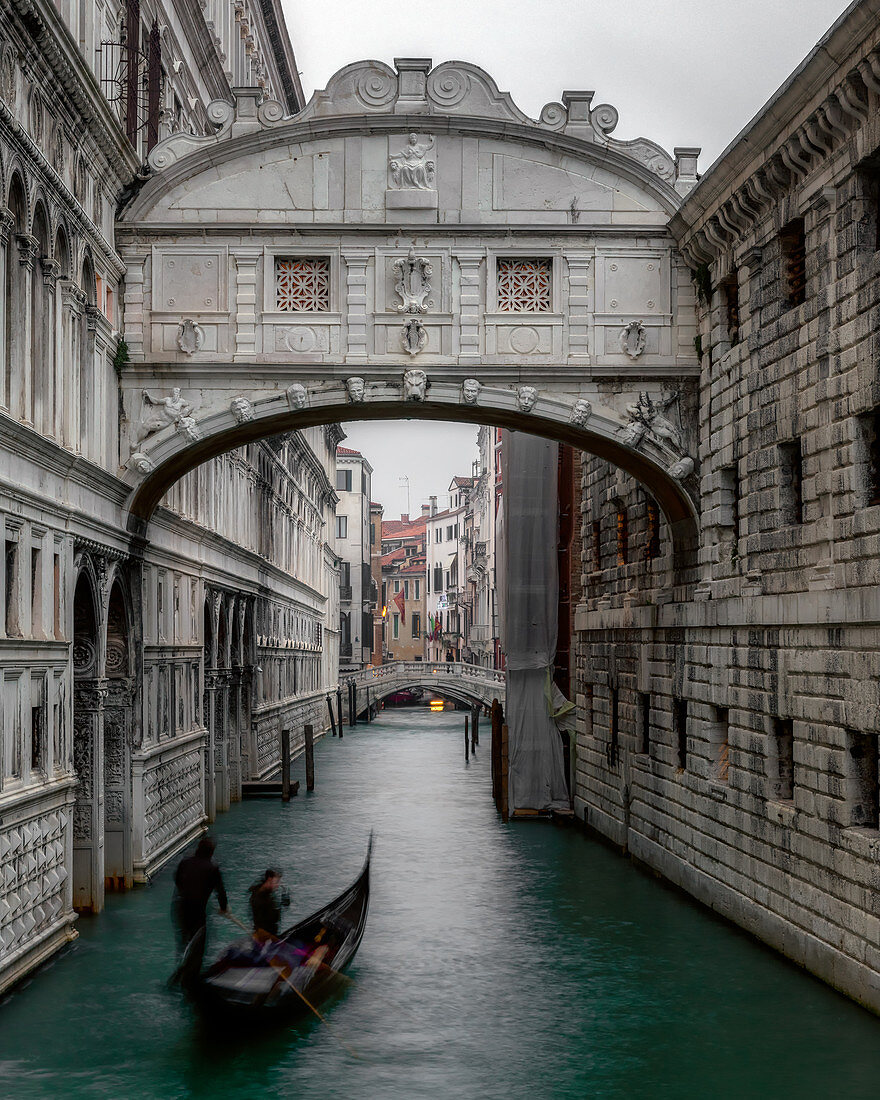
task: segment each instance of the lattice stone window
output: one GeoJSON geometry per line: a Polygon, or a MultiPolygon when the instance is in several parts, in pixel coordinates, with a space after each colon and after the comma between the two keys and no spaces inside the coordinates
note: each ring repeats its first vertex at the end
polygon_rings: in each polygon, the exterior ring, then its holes
{"type": "Polygon", "coordinates": [[[551,297],[551,281],[552,261],[548,259],[533,258],[525,259],[498,259],[497,276],[498,310],[508,312],[550,312],[552,308],[551,297]]]}
{"type": "Polygon", "coordinates": [[[327,312],[330,307],[330,260],[322,258],[275,258],[275,301],[277,310],[287,312],[327,312]]]}

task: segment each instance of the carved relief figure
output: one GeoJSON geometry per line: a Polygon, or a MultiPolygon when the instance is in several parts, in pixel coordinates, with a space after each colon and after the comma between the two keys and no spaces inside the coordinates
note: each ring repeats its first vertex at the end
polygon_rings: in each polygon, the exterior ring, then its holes
{"type": "Polygon", "coordinates": [[[401,336],[403,346],[409,355],[414,356],[423,350],[428,341],[428,336],[426,331],[419,321],[413,319],[406,322],[403,328],[401,336]]]}
{"type": "Polygon", "coordinates": [[[578,400],[573,407],[570,420],[572,424],[579,427],[583,426],[592,414],[592,408],[591,403],[585,400],[578,400]]]}
{"type": "Polygon", "coordinates": [[[389,161],[390,176],[394,186],[401,189],[410,188],[425,190],[432,190],[434,185],[435,171],[435,161],[427,158],[434,145],[434,138],[430,137],[427,142],[420,143],[417,134],[410,132],[406,145],[401,152],[392,154],[389,161]]]}
{"type": "Polygon", "coordinates": [[[297,411],[305,407],[307,399],[307,392],[304,386],[299,383],[294,383],[286,389],[286,394],[289,405],[292,410],[297,411]]]}
{"type": "Polygon", "coordinates": [[[680,452],[684,450],[678,429],[663,413],[678,399],[678,395],[674,393],[662,398],[656,404],[646,392],[640,392],[636,403],[627,405],[626,410],[630,417],[630,423],[622,429],[624,441],[633,446],[638,446],[647,434],[659,443],[664,443],[680,452]]]}
{"type": "Polygon", "coordinates": [[[230,407],[232,413],[238,423],[241,424],[253,420],[255,415],[253,406],[248,400],[242,397],[237,397],[232,400],[230,407]]]}
{"type": "Polygon", "coordinates": [[[180,387],[175,387],[170,397],[158,398],[153,398],[145,388],[142,392],[145,407],[142,415],[138,438],[139,442],[151,434],[178,423],[182,417],[187,416],[192,410],[192,404],[181,397],[181,391],[180,387]]]}
{"type": "Polygon", "coordinates": [[[361,377],[350,377],[346,382],[346,386],[348,398],[351,403],[363,403],[365,396],[365,380],[361,377]]]}
{"type": "Polygon", "coordinates": [[[695,466],[693,459],[689,456],[685,456],[668,468],[668,472],[670,476],[676,480],[680,481],[684,480],[693,473],[695,466]]]}
{"type": "Polygon", "coordinates": [[[624,327],[619,338],[620,348],[630,359],[637,360],[644,350],[646,338],[646,333],[641,321],[632,321],[624,327]]]}
{"type": "Polygon", "coordinates": [[[135,452],[131,457],[128,464],[137,472],[141,474],[146,475],[152,472],[154,468],[154,464],[148,456],[139,452],[135,452]]]}
{"type": "Polygon", "coordinates": [[[195,419],[191,416],[182,416],[177,423],[178,432],[186,438],[190,442],[195,442],[201,439],[201,432],[195,419]]]}
{"type": "Polygon", "coordinates": [[[463,404],[476,405],[482,385],[477,379],[470,378],[463,381],[461,389],[461,399],[463,404]]]}
{"type": "Polygon", "coordinates": [[[403,378],[404,399],[408,401],[424,401],[426,397],[426,391],[428,383],[428,378],[424,371],[416,369],[406,371],[403,378]]]}
{"type": "Polygon", "coordinates": [[[186,318],[180,323],[177,336],[177,345],[184,354],[190,355],[200,350],[204,343],[204,331],[194,320],[186,318]]]}
{"type": "Polygon", "coordinates": [[[520,410],[526,413],[531,412],[535,405],[538,397],[537,390],[531,386],[520,386],[517,392],[517,397],[520,410]]]}
{"type": "Polygon", "coordinates": [[[395,260],[393,266],[398,276],[395,289],[403,301],[397,307],[398,312],[410,314],[426,312],[433,302],[425,302],[430,290],[429,278],[433,274],[431,264],[424,258],[416,257],[414,249],[410,249],[407,258],[395,260]]]}

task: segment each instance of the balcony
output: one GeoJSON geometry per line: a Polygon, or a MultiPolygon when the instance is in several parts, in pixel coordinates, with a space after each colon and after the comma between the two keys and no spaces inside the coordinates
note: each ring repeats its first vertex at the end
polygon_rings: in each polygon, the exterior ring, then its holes
{"type": "Polygon", "coordinates": [[[345,601],[350,601],[352,598],[352,585],[340,585],[340,600],[345,601]]]}
{"type": "Polygon", "coordinates": [[[492,641],[492,629],[490,625],[486,624],[475,624],[470,627],[469,634],[469,640],[470,644],[485,644],[492,641]]]}

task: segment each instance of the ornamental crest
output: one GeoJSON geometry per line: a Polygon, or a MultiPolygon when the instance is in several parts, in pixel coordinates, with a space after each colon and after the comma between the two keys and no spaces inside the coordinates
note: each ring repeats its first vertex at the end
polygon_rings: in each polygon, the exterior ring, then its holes
{"type": "Polygon", "coordinates": [[[434,147],[434,139],[432,135],[426,142],[420,142],[417,134],[409,133],[407,143],[400,152],[391,154],[389,161],[389,174],[394,188],[407,189],[433,190],[436,166],[433,157],[428,157],[434,147]]]}
{"type": "Polygon", "coordinates": [[[428,334],[423,325],[417,319],[410,319],[404,325],[401,334],[402,345],[410,356],[415,356],[424,349],[428,341],[428,334]]]}
{"type": "Polygon", "coordinates": [[[414,249],[410,249],[407,257],[395,260],[393,266],[397,276],[395,290],[402,300],[397,306],[398,312],[409,314],[425,313],[433,305],[433,301],[425,301],[431,289],[429,279],[433,272],[431,264],[425,259],[415,255],[414,249]]]}

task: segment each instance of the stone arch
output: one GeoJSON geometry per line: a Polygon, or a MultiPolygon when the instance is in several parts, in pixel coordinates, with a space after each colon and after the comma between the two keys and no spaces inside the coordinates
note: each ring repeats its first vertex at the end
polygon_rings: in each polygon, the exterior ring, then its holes
{"type": "Polygon", "coordinates": [[[103,812],[103,779],[102,756],[103,714],[106,689],[103,681],[100,629],[102,611],[96,572],[89,558],[82,555],[77,564],[73,603],[73,760],[77,780],[73,818],[73,907],[81,912],[99,912],[103,905],[103,847],[101,823],[103,812]]]}
{"type": "Polygon", "coordinates": [[[4,361],[2,401],[13,417],[19,418],[24,410],[24,380],[26,373],[29,322],[27,311],[29,294],[27,266],[19,261],[24,258],[28,240],[29,206],[24,177],[16,164],[11,170],[6,197],[6,205],[10,215],[9,234],[4,259],[3,357],[4,361]]]}
{"type": "Polygon", "coordinates": [[[23,233],[28,231],[30,220],[29,216],[30,206],[24,171],[17,160],[13,160],[8,167],[8,183],[6,193],[6,205],[12,212],[16,219],[17,233],[23,233]]]}

